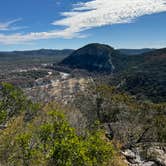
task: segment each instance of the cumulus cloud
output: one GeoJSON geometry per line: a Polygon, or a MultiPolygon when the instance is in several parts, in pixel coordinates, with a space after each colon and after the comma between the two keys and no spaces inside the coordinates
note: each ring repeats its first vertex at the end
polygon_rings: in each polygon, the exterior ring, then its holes
{"type": "Polygon", "coordinates": [[[144,15],[148,15],[152,14],[166,11],[166,0],[92,0],[85,3],[80,3],[73,5],[73,9],[71,11],[62,13],[63,19],[54,22],[51,24],[66,27],[62,30],[58,30],[45,32],[39,32],[34,33],[34,32],[27,34],[18,34],[8,35],[0,34],[0,42],[8,44],[9,43],[15,43],[31,41],[40,39],[59,38],[64,38],[83,37],[79,34],[86,30],[101,26],[117,24],[124,23],[129,23],[139,17],[144,15]]]}

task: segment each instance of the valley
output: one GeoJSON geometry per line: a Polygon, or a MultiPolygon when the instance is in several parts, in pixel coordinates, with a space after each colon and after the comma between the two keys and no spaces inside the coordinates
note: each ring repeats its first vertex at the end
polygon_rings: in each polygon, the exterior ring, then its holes
{"type": "MultiPolygon", "coordinates": [[[[7,88],[1,95],[0,109],[2,107],[0,130],[3,134],[4,129],[9,130],[15,122],[10,123],[10,119],[24,118],[21,130],[26,126],[26,130],[30,130],[28,124],[37,125],[33,123],[43,123],[40,119],[45,119],[48,115],[43,117],[45,106],[50,105],[54,108],[63,109],[60,113],[64,113],[69,123],[74,129],[78,136],[85,136],[87,130],[93,133],[96,129],[94,127],[97,122],[99,128],[104,132],[103,137],[115,147],[118,159],[113,162],[120,161],[119,165],[113,164],[116,166],[145,166],[160,165],[165,166],[166,162],[164,157],[166,153],[165,147],[166,139],[166,119],[165,115],[166,111],[165,75],[166,55],[165,49],[154,50],[138,55],[125,55],[116,50],[112,47],[105,45],[93,43],[75,51],[56,55],[54,51],[47,55],[43,54],[39,55],[28,55],[34,52],[23,53],[15,52],[17,58],[13,58],[13,55],[6,55],[0,56],[0,80],[2,89],[7,88]],[[24,113],[17,113],[20,107],[21,101],[30,103],[30,105],[25,108],[21,106],[20,110],[25,109],[24,113]],[[37,104],[41,105],[39,110],[35,110],[37,104]],[[14,87],[21,89],[19,90],[12,92],[14,87]],[[12,100],[9,106],[5,101],[12,100]],[[8,114],[3,113],[4,108],[7,110],[8,114]],[[33,121],[37,118],[37,122],[33,121]],[[24,96],[21,98],[18,96],[24,96]],[[26,100],[24,98],[25,94],[26,100]]],[[[5,147],[0,150],[5,151],[5,147]]]]}
{"type": "Polygon", "coordinates": [[[7,65],[2,68],[1,69],[0,82],[6,82],[11,83],[18,87],[22,88],[26,95],[28,95],[30,99],[31,99],[36,102],[43,102],[47,103],[53,101],[55,101],[63,103],[67,103],[73,100],[75,95],[76,94],[81,92],[79,91],[83,91],[88,83],[88,78],[87,78],[80,76],[75,76],[72,74],[59,71],[52,69],[53,64],[58,61],[53,58],[54,60],[48,62],[47,58],[44,62],[46,63],[38,62],[36,63],[34,59],[31,60],[31,62],[27,63],[23,56],[21,62],[20,61],[20,60],[15,59],[15,66],[13,63],[13,59],[9,59],[4,62],[9,64],[7,65]],[[24,66],[24,63],[26,63],[26,66],[24,66]]]}
{"type": "Polygon", "coordinates": [[[166,37],[166,0],[39,0],[0,0],[0,166],[166,166],[166,37]]]}

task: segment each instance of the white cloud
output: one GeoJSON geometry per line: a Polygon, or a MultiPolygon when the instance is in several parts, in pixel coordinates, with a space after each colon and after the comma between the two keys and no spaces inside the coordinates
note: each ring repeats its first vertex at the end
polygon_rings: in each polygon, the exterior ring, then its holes
{"type": "Polygon", "coordinates": [[[67,18],[61,19],[63,20],[56,21],[52,24],[57,25],[67,26],[68,31],[73,32],[73,33],[78,32],[96,27],[121,23],[128,23],[135,19],[136,18],[144,15],[156,13],[166,11],[166,0],[94,0],[86,3],[82,3],[78,4],[71,12],[62,13],[67,18]]]}
{"type": "Polygon", "coordinates": [[[5,22],[0,22],[0,31],[6,31],[13,30],[22,29],[22,27],[16,27],[11,25],[22,20],[21,18],[18,18],[16,19],[5,22]]]}
{"type": "Polygon", "coordinates": [[[61,13],[64,17],[63,19],[56,21],[52,23],[54,25],[65,26],[64,30],[58,30],[45,32],[41,32],[25,34],[18,34],[8,35],[0,34],[0,43],[4,43],[6,44],[24,42],[36,40],[40,39],[59,38],[66,38],[81,37],[80,32],[93,28],[102,26],[106,25],[110,25],[122,23],[129,23],[139,17],[144,15],[148,15],[152,14],[166,11],[166,0],[94,0],[84,3],[79,3],[74,5],[72,11],[61,13]]]}

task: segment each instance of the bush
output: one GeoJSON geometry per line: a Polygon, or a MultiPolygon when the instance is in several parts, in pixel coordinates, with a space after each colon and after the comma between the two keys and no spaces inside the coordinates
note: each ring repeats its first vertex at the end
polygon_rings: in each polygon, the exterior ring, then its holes
{"type": "Polygon", "coordinates": [[[60,110],[47,106],[32,120],[28,122],[24,121],[24,115],[18,116],[15,120],[10,122],[8,128],[0,132],[0,164],[4,165],[23,165],[27,166],[38,165],[75,166],[79,165],[84,166],[107,166],[110,162],[114,160],[114,156],[115,150],[112,143],[105,138],[104,134],[101,130],[97,129],[92,132],[87,131],[86,135],[82,136],[77,135],[75,129],[70,126],[67,121],[64,115],[60,110]]]}

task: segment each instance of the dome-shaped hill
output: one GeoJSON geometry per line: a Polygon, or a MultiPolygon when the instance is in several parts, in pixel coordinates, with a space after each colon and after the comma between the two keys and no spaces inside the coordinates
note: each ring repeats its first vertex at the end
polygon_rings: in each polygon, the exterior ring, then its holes
{"type": "Polygon", "coordinates": [[[113,64],[112,63],[111,56],[115,51],[113,48],[107,45],[94,43],[85,46],[75,51],[68,57],[63,60],[60,64],[60,65],[65,66],[72,68],[84,69],[89,71],[102,72],[112,72],[114,68],[113,64]]]}

